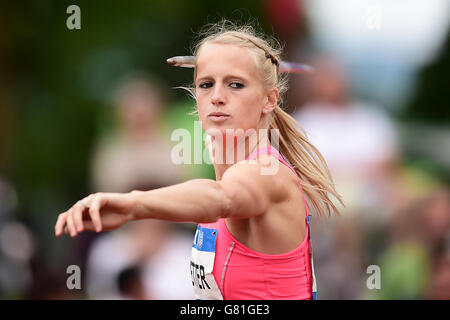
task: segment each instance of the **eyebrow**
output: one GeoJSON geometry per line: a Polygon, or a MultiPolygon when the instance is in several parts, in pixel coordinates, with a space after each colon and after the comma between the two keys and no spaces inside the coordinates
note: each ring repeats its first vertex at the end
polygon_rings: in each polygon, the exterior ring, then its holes
{"type": "MultiPolygon", "coordinates": [[[[244,82],[249,82],[249,81],[247,77],[230,74],[223,77],[223,80],[238,79],[244,82]]],[[[214,80],[214,77],[207,75],[206,76],[198,77],[197,78],[195,82],[197,82],[203,80],[214,80]]]]}

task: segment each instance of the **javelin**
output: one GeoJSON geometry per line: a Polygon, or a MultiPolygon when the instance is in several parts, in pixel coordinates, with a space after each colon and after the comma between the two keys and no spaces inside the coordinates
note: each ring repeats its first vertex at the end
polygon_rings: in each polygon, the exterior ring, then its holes
{"type": "MultiPolygon", "coordinates": [[[[279,71],[281,73],[307,74],[314,74],[314,67],[304,64],[292,62],[282,61],[280,62],[279,71]]],[[[190,68],[195,68],[195,62],[196,56],[176,56],[171,58],[167,59],[167,63],[173,66],[183,67],[190,68]]]]}

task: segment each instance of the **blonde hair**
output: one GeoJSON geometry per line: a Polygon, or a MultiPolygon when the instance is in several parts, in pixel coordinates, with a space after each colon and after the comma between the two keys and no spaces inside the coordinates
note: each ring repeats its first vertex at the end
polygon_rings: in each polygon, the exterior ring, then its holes
{"type": "MultiPolygon", "coordinates": [[[[317,148],[309,142],[303,129],[298,122],[280,107],[283,103],[283,98],[288,88],[287,75],[278,72],[282,49],[280,43],[274,39],[266,39],[263,35],[258,35],[251,25],[238,26],[227,20],[222,20],[221,22],[207,26],[207,29],[199,34],[202,39],[194,46],[194,55],[197,56],[202,46],[206,43],[210,42],[224,44],[230,44],[250,49],[257,56],[257,62],[260,67],[263,84],[267,88],[276,87],[280,93],[276,108],[269,114],[271,118],[269,128],[269,139],[272,144],[270,132],[275,128],[279,134],[279,150],[290,163],[300,178],[305,195],[314,207],[319,216],[324,216],[326,211],[330,217],[333,210],[337,215],[339,212],[329,195],[333,195],[344,206],[341,196],[336,192],[332,176],[323,157],[317,148]]],[[[195,86],[188,89],[195,99],[195,86]]],[[[194,80],[196,75],[194,70],[194,80]]]]}

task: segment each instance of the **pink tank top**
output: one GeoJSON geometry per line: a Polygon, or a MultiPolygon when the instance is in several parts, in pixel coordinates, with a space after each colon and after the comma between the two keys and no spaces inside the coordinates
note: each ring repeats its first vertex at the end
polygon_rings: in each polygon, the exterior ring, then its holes
{"type": "MultiPolygon", "coordinates": [[[[281,254],[264,254],[253,250],[242,244],[229,232],[224,219],[219,219],[216,223],[199,224],[194,239],[192,251],[191,269],[192,283],[194,287],[194,292],[197,299],[255,300],[298,299],[316,299],[316,287],[312,257],[312,249],[310,241],[309,215],[306,200],[301,185],[298,178],[306,209],[306,236],[300,245],[292,251],[281,254]]],[[[254,160],[260,154],[269,154],[276,157],[297,175],[295,171],[274,147],[257,148],[247,159],[254,160]]]]}

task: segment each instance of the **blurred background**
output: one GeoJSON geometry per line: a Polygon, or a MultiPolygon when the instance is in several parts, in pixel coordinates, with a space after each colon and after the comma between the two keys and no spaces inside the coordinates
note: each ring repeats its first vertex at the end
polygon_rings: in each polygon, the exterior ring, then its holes
{"type": "Polygon", "coordinates": [[[450,299],[450,2],[446,0],[347,0],[181,1],[75,1],[26,0],[0,2],[0,299],[193,299],[188,264],[195,225],[150,221],[130,223],[116,231],[98,234],[86,232],[75,238],[53,236],[57,216],[82,197],[97,191],[126,192],[135,189],[148,190],[196,178],[215,178],[213,168],[207,164],[175,165],[170,161],[170,152],[177,142],[170,139],[172,130],[183,127],[193,133],[195,117],[187,114],[196,107],[186,92],[174,88],[192,83],[192,70],[167,66],[167,57],[190,54],[195,34],[203,25],[225,18],[239,22],[253,21],[263,31],[280,39],[284,44],[284,59],[309,63],[318,69],[314,76],[291,76],[286,108],[299,122],[326,159],[345,204],[341,216],[327,219],[312,218],[312,238],[319,299],[450,299]],[[80,266],[81,289],[67,289],[70,265],[80,266]],[[66,24],[74,12],[66,9],[75,3],[80,9],[80,29],[69,29],[66,24]],[[380,283],[373,282],[373,265],[380,267],[380,283]]]}

